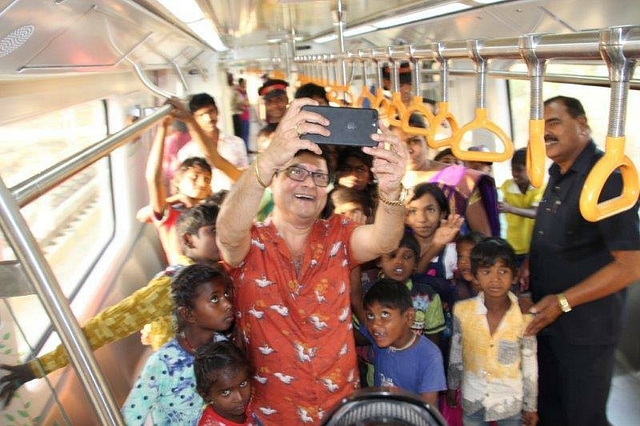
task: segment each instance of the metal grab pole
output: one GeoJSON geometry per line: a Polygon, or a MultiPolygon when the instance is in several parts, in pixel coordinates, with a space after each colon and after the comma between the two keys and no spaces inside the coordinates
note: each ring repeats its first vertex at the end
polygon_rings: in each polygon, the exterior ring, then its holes
{"type": "Polygon", "coordinates": [[[26,222],[21,214],[11,193],[0,177],[0,226],[23,268],[60,337],[72,364],[75,368],[98,417],[103,425],[124,425],[119,409],[94,357],[93,352],[64,295],[50,267],[40,249],[26,222]]]}

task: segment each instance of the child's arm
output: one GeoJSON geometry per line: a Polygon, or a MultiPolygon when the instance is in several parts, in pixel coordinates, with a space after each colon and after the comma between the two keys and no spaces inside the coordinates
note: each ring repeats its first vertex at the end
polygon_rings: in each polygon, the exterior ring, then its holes
{"type": "Polygon", "coordinates": [[[525,208],[520,208],[512,206],[505,201],[498,203],[498,208],[501,213],[508,213],[527,218],[535,219],[537,211],[537,207],[525,208]]]}
{"type": "Polygon", "coordinates": [[[432,244],[419,258],[416,268],[416,272],[422,273],[426,273],[431,260],[441,252],[447,244],[454,241],[460,228],[464,222],[464,218],[456,214],[455,215],[451,215],[446,219],[442,219],[440,225],[436,230],[433,237],[432,244]]]}
{"type": "Polygon", "coordinates": [[[167,129],[170,125],[173,119],[171,116],[163,117],[162,123],[158,126],[154,140],[152,144],[146,166],[145,177],[147,184],[149,199],[149,204],[152,210],[151,214],[157,219],[161,218],[164,213],[166,205],[166,191],[162,177],[162,163],[164,147],[164,142],[167,129]]]}

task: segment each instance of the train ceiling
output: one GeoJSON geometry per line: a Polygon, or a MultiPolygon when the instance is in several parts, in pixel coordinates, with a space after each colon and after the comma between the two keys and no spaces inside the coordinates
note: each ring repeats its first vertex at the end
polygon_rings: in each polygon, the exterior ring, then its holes
{"type": "MultiPolygon", "coordinates": [[[[61,72],[108,72],[130,70],[133,63],[145,69],[172,68],[186,69],[217,61],[233,66],[276,62],[284,57],[339,51],[337,40],[318,44],[318,37],[335,35],[340,15],[346,31],[367,25],[380,25],[381,21],[406,15],[417,16],[429,8],[449,7],[453,3],[466,10],[432,18],[428,10],[424,18],[414,23],[380,29],[364,34],[345,38],[345,49],[350,50],[399,44],[423,44],[435,41],[493,37],[511,37],[531,33],[566,33],[617,25],[636,25],[640,20],[640,8],[630,6],[638,0],[518,0],[486,4],[487,0],[318,0],[312,1],[290,0],[194,0],[203,15],[201,21],[217,32],[225,47],[214,46],[202,31],[179,19],[166,6],[166,0],[0,0],[0,78],[5,80],[17,75],[46,75],[61,72]],[[581,11],[586,9],[602,11],[585,15],[581,11]]],[[[193,0],[176,0],[182,7],[193,0]]]]}

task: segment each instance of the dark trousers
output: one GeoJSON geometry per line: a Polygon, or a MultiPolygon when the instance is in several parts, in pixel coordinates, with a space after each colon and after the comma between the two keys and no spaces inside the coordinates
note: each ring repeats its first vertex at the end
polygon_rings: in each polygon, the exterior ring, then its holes
{"type": "Polygon", "coordinates": [[[249,142],[250,124],[250,120],[242,120],[240,114],[233,114],[232,117],[233,119],[234,135],[240,137],[244,140],[247,150],[249,150],[249,142]]]}
{"type": "Polygon", "coordinates": [[[606,416],[606,408],[613,371],[615,345],[575,345],[564,342],[562,338],[555,336],[538,336],[539,406],[540,426],[578,425],[583,426],[609,426],[606,416]]]}

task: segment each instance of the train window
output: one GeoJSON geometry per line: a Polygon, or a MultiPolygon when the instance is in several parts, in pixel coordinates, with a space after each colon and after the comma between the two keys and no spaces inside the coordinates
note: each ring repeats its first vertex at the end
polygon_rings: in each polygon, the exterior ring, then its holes
{"type": "MultiPolygon", "coordinates": [[[[90,270],[114,234],[114,219],[109,160],[104,158],[78,173],[21,209],[22,214],[39,244],[65,295],[72,299],[84,277],[90,270]]],[[[102,102],[95,101],[7,125],[0,126],[0,144],[3,154],[0,158],[0,168],[4,182],[9,187],[13,186],[106,137],[107,133],[105,108],[102,102]]],[[[41,305],[38,296],[34,295],[8,298],[7,303],[14,313],[23,333],[31,343],[38,341],[50,324],[49,319],[41,305]],[[18,318],[21,313],[30,315],[28,320],[18,318]]],[[[5,241],[0,241],[0,260],[15,260],[15,255],[5,241]]]]}

